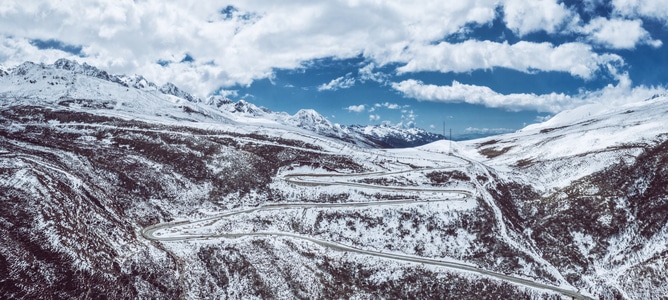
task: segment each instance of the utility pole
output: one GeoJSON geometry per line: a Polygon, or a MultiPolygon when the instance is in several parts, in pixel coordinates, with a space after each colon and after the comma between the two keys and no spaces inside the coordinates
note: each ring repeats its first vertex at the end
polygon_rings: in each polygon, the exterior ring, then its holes
{"type": "Polygon", "coordinates": [[[445,141],[447,138],[445,130],[445,120],[443,123],[443,135],[445,141]]]}
{"type": "Polygon", "coordinates": [[[450,149],[449,154],[452,155],[452,130],[450,127],[450,134],[449,149],[449,151],[450,149]]]}

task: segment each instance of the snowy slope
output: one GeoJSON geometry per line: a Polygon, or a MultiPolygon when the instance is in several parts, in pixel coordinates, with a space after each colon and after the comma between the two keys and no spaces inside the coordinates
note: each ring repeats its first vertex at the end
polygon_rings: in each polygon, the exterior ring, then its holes
{"type": "Polygon", "coordinates": [[[46,105],[56,108],[66,108],[95,111],[105,114],[130,117],[138,117],[150,119],[157,121],[189,120],[193,121],[204,120],[226,123],[230,121],[229,117],[212,109],[202,106],[195,105],[184,99],[162,93],[153,85],[147,83],[142,79],[133,84],[142,88],[126,86],[129,81],[120,78],[86,65],[79,65],[70,61],[59,60],[53,65],[40,65],[27,62],[11,70],[10,75],[0,78],[0,96],[6,99],[2,105],[30,104],[37,105],[46,105]]]}
{"type": "Polygon", "coordinates": [[[25,64],[0,74],[0,245],[0,276],[11,289],[0,291],[7,298],[34,298],[47,294],[72,299],[88,293],[93,298],[254,298],[462,298],[557,298],[564,295],[609,299],[659,299],[668,292],[668,214],[668,147],[666,122],[662,119],[668,112],[666,95],[622,107],[588,106],[569,111],[515,133],[466,142],[439,141],[421,147],[400,149],[372,149],[392,139],[411,143],[420,130],[389,127],[339,126],[310,109],[291,114],[273,112],[244,101],[234,102],[220,96],[198,99],[169,84],[159,87],[140,76],[118,76],[66,60],[51,65],[25,64]],[[157,224],[164,239],[141,235],[157,224]]]}
{"type": "Polygon", "coordinates": [[[159,88],[139,76],[113,76],[87,66],[60,61],[58,67],[25,63],[0,79],[0,230],[2,262],[0,274],[10,290],[1,292],[9,298],[36,298],[45,294],[71,299],[90,292],[91,297],[132,298],[244,298],[255,296],[259,298],[375,298],[385,296],[433,298],[446,293],[452,297],[473,295],[482,284],[486,295],[503,295],[508,298],[553,295],[558,293],[522,283],[529,277],[537,283],[574,289],[516,233],[508,233],[501,212],[481,183],[465,181],[477,177],[493,180],[484,170],[461,159],[414,149],[378,150],[310,109],[291,115],[270,112],[246,102],[230,102],[220,98],[190,101],[174,87],[159,88]],[[232,230],[239,233],[263,230],[307,236],[321,244],[286,237],[263,237],[165,242],[147,240],[140,234],[147,226],[170,221],[198,219],[212,215],[274,203],[284,204],[310,202],[309,211],[299,208],[242,214],[231,223],[214,223],[207,230],[232,230]],[[301,185],[285,179],[300,172],[316,174],[323,186],[301,185]],[[362,249],[366,252],[335,251],[318,245],[334,243],[362,249]],[[441,266],[443,262],[479,271],[475,273],[441,266]],[[418,263],[422,257],[441,263],[425,267],[418,263]],[[388,255],[414,258],[407,260],[388,259],[388,255]],[[417,284],[423,286],[418,290],[406,289],[417,284]],[[354,175],[341,183],[346,173],[354,175]],[[37,262],[30,268],[23,267],[30,262],[37,262]],[[333,205],[320,207],[322,201],[333,205]],[[511,275],[515,281],[502,280],[511,275]]]}
{"type": "Polygon", "coordinates": [[[515,133],[456,143],[461,154],[474,158],[498,169],[516,170],[518,176],[524,174],[535,184],[536,178],[544,184],[543,189],[548,189],[565,186],[574,180],[600,170],[620,160],[631,160],[647,147],[659,144],[668,138],[668,122],[665,118],[668,114],[668,97],[664,95],[618,107],[611,107],[599,104],[588,105],[560,113],[544,123],[530,125],[515,133]]]}
{"type": "MultiPolygon", "coordinates": [[[[518,218],[513,223],[520,226],[547,260],[553,263],[569,281],[588,289],[602,298],[660,299],[668,293],[666,289],[668,262],[666,243],[668,235],[668,164],[668,95],[658,95],[652,98],[622,106],[588,105],[564,112],[543,123],[531,125],[515,133],[452,144],[454,153],[481,162],[514,187],[507,191],[518,218]]],[[[426,151],[449,152],[449,143],[440,142],[421,147],[426,151]]]]}

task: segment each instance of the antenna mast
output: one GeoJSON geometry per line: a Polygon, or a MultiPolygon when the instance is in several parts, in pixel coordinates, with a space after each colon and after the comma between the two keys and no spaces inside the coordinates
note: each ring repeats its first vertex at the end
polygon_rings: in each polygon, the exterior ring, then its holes
{"type": "Polygon", "coordinates": [[[449,149],[449,151],[450,149],[449,154],[452,155],[452,130],[450,127],[450,134],[449,149]]]}

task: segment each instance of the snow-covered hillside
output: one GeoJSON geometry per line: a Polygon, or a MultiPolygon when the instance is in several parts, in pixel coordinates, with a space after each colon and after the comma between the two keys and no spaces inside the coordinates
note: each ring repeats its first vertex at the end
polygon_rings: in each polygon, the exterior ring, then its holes
{"type": "MultiPolygon", "coordinates": [[[[668,156],[668,95],[657,95],[652,98],[622,106],[589,105],[561,113],[546,122],[529,126],[515,133],[456,144],[455,152],[472,158],[496,170],[505,180],[531,187],[531,192],[524,191],[514,197],[525,231],[543,252],[545,257],[556,265],[571,282],[580,282],[605,296],[638,299],[658,299],[668,294],[666,288],[668,264],[668,156]]],[[[425,146],[426,149],[444,148],[443,144],[425,146]]]]}
{"type": "Polygon", "coordinates": [[[601,170],[620,161],[630,162],[646,148],[655,146],[668,139],[668,122],[665,118],[668,114],[668,95],[658,95],[653,98],[621,106],[610,107],[602,104],[591,104],[560,113],[544,123],[530,125],[518,132],[458,143],[460,152],[483,162],[498,169],[517,170],[515,176],[524,176],[535,185],[542,182],[541,190],[563,187],[574,180],[601,170]]]}
{"type": "Polygon", "coordinates": [[[311,109],[291,114],[273,112],[244,101],[235,102],[218,95],[201,100],[170,84],[159,87],[140,76],[120,76],[62,59],[53,65],[24,64],[0,73],[0,291],[1,298],[39,298],[46,294],[58,298],[210,298],[229,299],[378,298],[627,299],[662,299],[668,292],[668,127],[662,119],[668,112],[668,98],[660,96],[623,107],[582,107],[511,134],[464,142],[438,141],[418,148],[378,149],[374,146],[403,146],[434,138],[417,129],[335,125],[311,109]]]}

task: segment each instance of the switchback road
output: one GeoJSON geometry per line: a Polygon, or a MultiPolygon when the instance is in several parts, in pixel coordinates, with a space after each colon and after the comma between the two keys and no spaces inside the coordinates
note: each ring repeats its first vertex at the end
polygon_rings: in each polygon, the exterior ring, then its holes
{"type": "MultiPolygon", "coordinates": [[[[216,238],[222,238],[233,239],[247,237],[284,237],[303,240],[334,250],[360,254],[406,262],[445,267],[457,270],[475,273],[534,288],[543,289],[553,291],[574,299],[593,299],[579,293],[575,290],[491,271],[469,264],[402,254],[360,249],[339,243],[317,239],[309,236],[283,232],[259,232],[208,234],[190,234],[186,233],[176,234],[163,234],[171,230],[178,231],[180,227],[202,224],[210,224],[222,219],[242,214],[248,214],[260,211],[275,210],[316,208],[322,209],[333,208],[365,207],[457,201],[465,201],[471,198],[473,194],[470,190],[456,189],[409,187],[397,186],[389,187],[343,181],[333,179],[356,177],[383,175],[382,173],[345,174],[294,174],[284,176],[284,180],[293,184],[307,186],[321,186],[338,185],[396,191],[425,192],[438,192],[451,196],[438,200],[400,200],[365,202],[331,203],[281,203],[267,204],[252,208],[231,211],[205,218],[195,220],[161,223],[144,228],[141,233],[144,238],[156,241],[181,241],[216,238]]],[[[384,175],[408,172],[424,171],[416,170],[389,172],[384,175]]]]}

